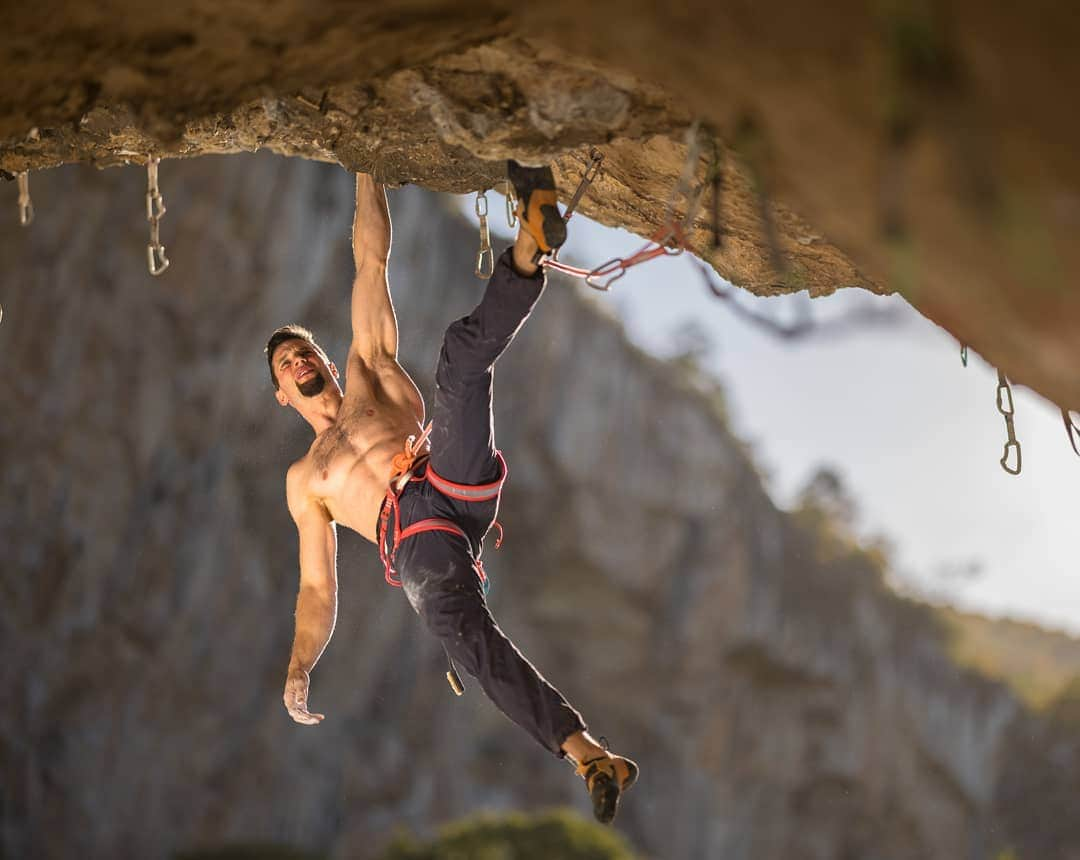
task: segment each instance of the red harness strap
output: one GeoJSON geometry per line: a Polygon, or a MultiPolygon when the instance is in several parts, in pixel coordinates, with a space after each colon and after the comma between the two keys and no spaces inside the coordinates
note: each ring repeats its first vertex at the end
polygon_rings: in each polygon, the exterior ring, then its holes
{"type": "Polygon", "coordinates": [[[439,476],[429,464],[426,473],[426,477],[429,483],[444,495],[455,500],[470,502],[490,501],[498,497],[508,474],[508,468],[501,452],[496,450],[496,456],[502,468],[502,474],[496,481],[483,485],[466,485],[453,482],[439,476]]]}

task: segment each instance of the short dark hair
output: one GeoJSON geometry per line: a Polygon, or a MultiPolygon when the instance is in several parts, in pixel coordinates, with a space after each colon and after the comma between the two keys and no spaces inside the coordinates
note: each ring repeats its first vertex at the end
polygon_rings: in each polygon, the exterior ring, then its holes
{"type": "Polygon", "coordinates": [[[269,338],[265,350],[270,373],[275,390],[280,387],[272,360],[274,352],[278,345],[288,340],[299,339],[309,344],[329,366],[330,361],[325,351],[315,340],[313,333],[305,327],[295,324],[289,324],[276,329],[269,338]]]}

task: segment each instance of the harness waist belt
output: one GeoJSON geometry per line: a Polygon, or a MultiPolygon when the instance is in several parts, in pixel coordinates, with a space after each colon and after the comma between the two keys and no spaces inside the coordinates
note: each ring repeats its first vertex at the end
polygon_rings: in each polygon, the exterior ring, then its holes
{"type": "Polygon", "coordinates": [[[482,485],[465,485],[450,481],[437,474],[429,462],[425,473],[427,481],[440,492],[447,497],[461,501],[472,502],[489,501],[498,497],[508,474],[507,465],[500,451],[496,451],[496,456],[501,466],[502,474],[496,481],[482,485]]]}

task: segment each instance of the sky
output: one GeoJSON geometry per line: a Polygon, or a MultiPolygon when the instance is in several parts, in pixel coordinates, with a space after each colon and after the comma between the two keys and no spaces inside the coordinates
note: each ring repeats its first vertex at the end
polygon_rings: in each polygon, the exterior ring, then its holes
{"type": "MultiPolygon", "coordinates": [[[[609,304],[637,344],[660,357],[677,353],[688,324],[707,335],[709,347],[701,365],[724,384],[735,432],[751,444],[775,503],[787,508],[816,469],[825,464],[839,473],[861,512],[856,527],[863,537],[885,536],[894,547],[893,579],[900,589],[992,616],[1009,616],[1080,634],[1080,530],[1072,504],[1080,477],[1080,459],[1070,449],[1058,408],[1030,390],[1013,386],[1016,434],[1023,452],[1021,475],[1007,475],[999,464],[1007,436],[1004,421],[996,407],[997,371],[972,351],[965,369],[956,340],[897,296],[879,298],[860,290],[842,290],[833,296],[810,300],[805,294],[764,299],[737,290],[740,304],[784,322],[807,316],[818,322],[849,314],[853,309],[889,309],[896,317],[888,326],[867,324],[788,342],[742,321],[708,292],[689,256],[658,259],[633,269],[596,300],[609,304]]],[[[588,266],[631,253],[643,246],[642,238],[574,216],[561,259],[588,266]]],[[[509,238],[501,195],[489,191],[489,221],[496,236],[509,238]]],[[[549,280],[555,288],[589,290],[581,282],[553,273],[549,280]]],[[[476,223],[472,195],[461,199],[462,211],[476,223]]]]}

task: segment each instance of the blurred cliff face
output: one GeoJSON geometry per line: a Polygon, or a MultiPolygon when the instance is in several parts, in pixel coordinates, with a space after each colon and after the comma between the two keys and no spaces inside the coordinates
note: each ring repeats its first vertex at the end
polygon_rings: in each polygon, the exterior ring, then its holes
{"type": "MultiPolygon", "coordinates": [[[[296,544],[284,503],[284,469],[309,444],[309,430],[274,402],[262,352],[268,332],[288,321],[309,325],[336,360],[348,345],[350,176],[335,168],[262,156],[166,163],[161,179],[168,209],[161,233],[173,266],[158,280],[145,273],[144,173],[67,168],[42,175],[36,186],[37,219],[30,230],[0,229],[3,372],[0,376],[0,643],[2,851],[11,857],[166,857],[178,849],[237,840],[282,842],[366,858],[401,825],[421,831],[476,809],[583,804],[578,780],[491,708],[475,688],[456,701],[442,681],[442,656],[398,591],[384,587],[374,548],[343,532],[339,560],[341,599],[337,632],[313,676],[312,705],[328,716],[316,730],[296,727],[280,705],[297,583],[296,544]]],[[[591,727],[640,760],[644,774],[622,811],[619,825],[652,857],[956,859],[1024,845],[1047,830],[1037,815],[1001,814],[1001,775],[1020,768],[1013,747],[1030,721],[1006,692],[953,666],[929,611],[892,596],[873,557],[773,508],[715,398],[682,371],[636,352],[612,320],[557,280],[497,372],[497,433],[512,473],[501,508],[507,545],[485,556],[496,616],[529,657],[582,710],[591,727]]],[[[428,195],[405,189],[390,196],[396,225],[390,278],[401,326],[401,357],[426,393],[444,325],[469,310],[484,286],[472,276],[476,236],[428,195]]],[[[1024,752],[1024,772],[1035,772],[1072,741],[1049,735],[1024,752]]],[[[1064,858],[1080,844],[1064,823],[1053,841],[1064,858]]],[[[1068,795],[1063,781],[1033,803],[1068,795]]]]}

